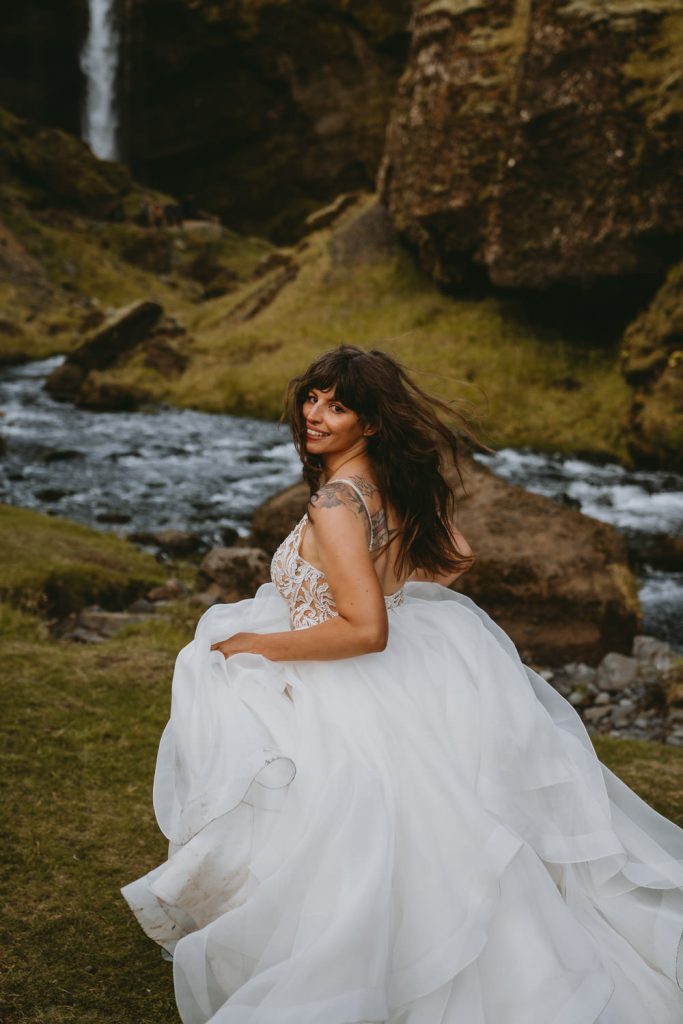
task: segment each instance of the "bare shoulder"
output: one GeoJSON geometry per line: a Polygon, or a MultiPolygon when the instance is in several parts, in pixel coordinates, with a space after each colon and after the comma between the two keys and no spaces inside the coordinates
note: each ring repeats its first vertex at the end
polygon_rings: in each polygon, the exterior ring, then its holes
{"type": "Polygon", "coordinates": [[[356,513],[365,515],[365,508],[361,495],[345,480],[332,480],[320,487],[311,497],[309,503],[309,512],[315,513],[320,510],[346,508],[356,513]]]}

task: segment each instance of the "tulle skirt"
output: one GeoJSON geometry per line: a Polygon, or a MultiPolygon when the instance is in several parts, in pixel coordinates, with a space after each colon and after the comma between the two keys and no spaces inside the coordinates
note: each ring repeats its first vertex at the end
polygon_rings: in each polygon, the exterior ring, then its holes
{"type": "Polygon", "coordinates": [[[288,629],[287,606],[269,583],[251,600],[209,608],[176,662],[170,719],[161,741],[154,783],[154,812],[170,844],[168,861],[121,890],[146,933],[172,955],[176,998],[183,1024],[593,1024],[682,1024],[683,1008],[683,830],[653,810],[599,761],[577,713],[544,679],[522,664],[510,639],[471,600],[435,584],[407,584],[405,602],[389,612],[390,639],[384,652],[335,661],[273,663],[253,654],[225,658],[209,646],[237,631],[268,632],[288,629]]]}

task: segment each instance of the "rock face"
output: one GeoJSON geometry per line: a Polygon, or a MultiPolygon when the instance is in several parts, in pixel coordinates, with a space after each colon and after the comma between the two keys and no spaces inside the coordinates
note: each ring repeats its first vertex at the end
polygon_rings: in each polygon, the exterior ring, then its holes
{"type": "Polygon", "coordinates": [[[129,391],[124,391],[105,381],[100,381],[96,373],[113,365],[147,337],[162,315],[163,309],[157,302],[139,301],[118,311],[93,335],[70,353],[62,365],[56,368],[47,379],[45,387],[56,399],[71,400],[84,407],[103,409],[134,409],[138,403],[137,396],[129,391]]]}
{"type": "Polygon", "coordinates": [[[683,261],[673,268],[648,310],[630,325],[624,336],[622,351],[622,368],[627,381],[634,388],[631,421],[633,433],[632,450],[637,459],[651,464],[683,467],[683,261]]]}
{"type": "Polygon", "coordinates": [[[79,67],[78,56],[87,32],[88,20],[88,0],[61,0],[56,4],[51,0],[31,0],[27,2],[3,4],[0,14],[0,105],[6,106],[21,116],[77,134],[80,127],[80,111],[83,92],[83,77],[79,67]]]}
{"type": "Polygon", "coordinates": [[[683,13],[678,0],[634,0],[626,5],[614,0],[419,0],[412,22],[412,48],[389,125],[379,185],[397,228],[419,251],[423,265],[443,282],[457,282],[475,265],[484,269],[495,285],[542,289],[559,282],[584,286],[626,275],[661,275],[670,257],[671,243],[683,233],[683,186],[678,172],[683,156],[683,111],[680,70],[683,60],[683,13]]]}
{"type": "Polygon", "coordinates": [[[239,0],[218,4],[197,3],[192,0],[129,0],[125,7],[124,37],[127,92],[123,113],[128,155],[136,177],[178,194],[193,193],[201,205],[219,212],[231,224],[247,231],[266,225],[275,238],[288,237],[311,211],[339,193],[372,183],[380,158],[390,104],[405,57],[410,0],[327,0],[323,3],[239,0]]]}
{"type": "MultiPolygon", "coordinates": [[[[595,664],[608,652],[629,653],[640,617],[635,584],[628,567],[624,545],[613,528],[502,481],[474,462],[467,462],[464,474],[468,495],[460,499],[459,525],[478,556],[474,566],[455,586],[473,598],[513,638],[523,658],[534,663],[555,665],[574,660],[595,664]]],[[[305,485],[297,485],[269,499],[254,515],[252,526],[254,541],[271,553],[304,511],[308,493],[305,485]]]]}
{"type": "Polygon", "coordinates": [[[0,108],[0,184],[8,177],[16,175],[22,183],[24,193],[33,206],[65,207],[93,217],[108,218],[121,217],[124,198],[130,193],[133,182],[127,169],[120,163],[98,160],[81,140],[59,129],[46,127],[16,117],[0,108]]]}

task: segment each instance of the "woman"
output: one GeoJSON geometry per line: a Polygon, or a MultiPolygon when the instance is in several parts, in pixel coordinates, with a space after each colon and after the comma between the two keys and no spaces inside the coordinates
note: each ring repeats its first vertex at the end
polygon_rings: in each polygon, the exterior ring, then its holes
{"type": "Polygon", "coordinates": [[[170,843],[169,860],[122,891],[146,932],[173,956],[176,997],[184,1024],[351,1024],[356,1021],[406,1024],[679,1024],[683,1018],[683,831],[651,809],[599,762],[576,711],[540,677],[522,664],[511,641],[474,603],[444,587],[473,560],[465,539],[451,525],[454,496],[443,475],[446,455],[457,456],[457,435],[436,416],[451,410],[416,387],[389,355],[344,346],[321,357],[290,385],[287,414],[312,492],[307,512],[273,557],[272,579],[252,600],[209,608],[176,663],[170,720],[160,745],[153,796],[157,818],[170,843]]]}

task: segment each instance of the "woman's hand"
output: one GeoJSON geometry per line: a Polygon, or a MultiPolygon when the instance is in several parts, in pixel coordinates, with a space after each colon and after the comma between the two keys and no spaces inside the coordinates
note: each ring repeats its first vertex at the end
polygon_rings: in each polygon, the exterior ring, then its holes
{"type": "Polygon", "coordinates": [[[220,651],[226,659],[232,655],[242,653],[257,653],[254,647],[254,640],[258,634],[242,633],[237,633],[224,640],[211,645],[211,651],[220,651]]]}

